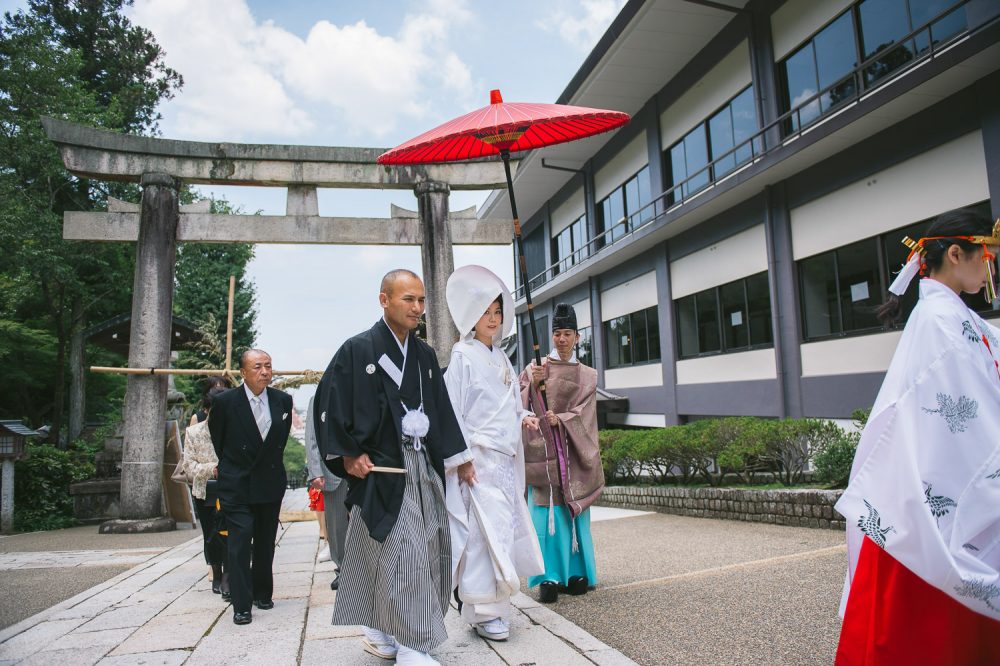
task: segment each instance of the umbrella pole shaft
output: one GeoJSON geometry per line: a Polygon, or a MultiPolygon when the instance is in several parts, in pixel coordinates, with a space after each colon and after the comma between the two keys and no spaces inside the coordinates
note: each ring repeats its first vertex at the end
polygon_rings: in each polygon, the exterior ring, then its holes
{"type": "MultiPolygon", "coordinates": [[[[533,351],[535,364],[541,368],[541,360],[537,329],[531,297],[530,288],[522,237],[521,228],[516,206],[516,201],[509,163],[509,151],[502,149],[501,154],[504,166],[514,227],[514,240],[518,257],[518,262],[522,285],[524,286],[525,299],[529,317],[533,351]]],[[[539,384],[543,410],[547,408],[546,392],[544,378],[539,384]]]]}

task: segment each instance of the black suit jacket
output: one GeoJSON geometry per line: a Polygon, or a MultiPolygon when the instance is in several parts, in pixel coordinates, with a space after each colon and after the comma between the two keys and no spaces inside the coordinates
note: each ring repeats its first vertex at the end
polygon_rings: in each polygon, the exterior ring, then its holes
{"type": "Polygon", "coordinates": [[[271,425],[266,438],[262,440],[244,387],[242,385],[216,396],[209,416],[208,425],[214,447],[219,460],[218,495],[223,502],[250,504],[280,502],[287,486],[287,478],[283,463],[283,453],[291,427],[292,399],[290,395],[271,387],[266,388],[271,420],[271,425]]]}
{"type": "MultiPolygon", "coordinates": [[[[357,456],[366,452],[376,466],[402,467],[401,420],[404,414],[404,403],[411,409],[421,404],[421,379],[423,404],[430,423],[428,435],[423,439],[431,464],[443,482],[444,474],[443,460],[466,450],[466,443],[454,414],[434,351],[411,332],[402,383],[399,388],[378,363],[384,353],[398,369],[404,360],[398,345],[384,321],[379,320],[371,329],[346,341],[336,353],[318,386],[314,402],[313,415],[318,447],[322,456],[357,456]]],[[[404,475],[385,473],[371,473],[363,480],[347,474],[341,457],[326,461],[329,468],[337,475],[348,480],[347,506],[361,506],[361,515],[372,538],[383,542],[392,529],[401,507],[406,480],[404,475]]]]}

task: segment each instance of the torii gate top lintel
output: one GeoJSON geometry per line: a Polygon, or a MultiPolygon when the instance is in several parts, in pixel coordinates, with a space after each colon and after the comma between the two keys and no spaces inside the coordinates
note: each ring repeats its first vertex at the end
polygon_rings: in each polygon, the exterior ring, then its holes
{"type": "Polygon", "coordinates": [[[506,181],[502,164],[494,161],[418,166],[384,166],[376,164],[376,158],[385,150],[379,148],[194,142],[123,134],[89,127],[45,116],[42,123],[49,139],[59,147],[66,168],[75,175],[100,180],[140,181],[144,173],[164,173],[186,183],[284,187],[302,185],[329,188],[380,189],[411,189],[423,182],[442,182],[457,190],[489,190],[506,188],[506,181]]]}

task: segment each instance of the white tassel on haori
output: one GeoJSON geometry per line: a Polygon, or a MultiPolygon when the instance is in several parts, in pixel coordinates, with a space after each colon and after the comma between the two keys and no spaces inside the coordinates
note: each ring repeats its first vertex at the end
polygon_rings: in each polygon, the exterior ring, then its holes
{"type": "Polygon", "coordinates": [[[402,419],[401,424],[403,434],[413,438],[413,448],[417,451],[421,451],[421,439],[426,436],[429,430],[429,420],[423,411],[422,403],[419,408],[410,410],[406,412],[402,419]]]}
{"type": "Polygon", "coordinates": [[[553,490],[550,484],[550,493],[548,515],[548,533],[550,536],[555,534],[554,504],[553,499],[553,490]]]}
{"type": "Polygon", "coordinates": [[[571,518],[572,522],[572,553],[579,553],[579,546],[577,536],[577,532],[575,518],[571,518]]]}
{"type": "Polygon", "coordinates": [[[913,252],[912,256],[908,260],[888,289],[892,293],[900,297],[905,293],[913,278],[919,273],[922,263],[922,258],[920,252],[913,252]]]}

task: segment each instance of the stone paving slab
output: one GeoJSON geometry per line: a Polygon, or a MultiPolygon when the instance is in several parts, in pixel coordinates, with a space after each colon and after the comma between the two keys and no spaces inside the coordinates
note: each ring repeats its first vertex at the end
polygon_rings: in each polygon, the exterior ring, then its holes
{"type": "Polygon", "coordinates": [[[85,566],[111,566],[134,565],[141,563],[166,550],[165,548],[147,549],[97,550],[40,552],[22,552],[0,553],[0,571],[27,569],[58,568],[65,568],[85,566]]]}
{"type": "MultiPolygon", "coordinates": [[[[253,622],[248,628],[232,624],[232,608],[211,591],[199,537],[149,558],[129,571],[0,632],[0,664],[63,663],[110,666],[146,664],[150,665],[221,666],[229,664],[313,664],[326,666],[390,663],[362,652],[361,628],[330,625],[336,593],[328,588],[334,574],[333,563],[315,561],[325,543],[318,540],[318,525],[314,520],[282,525],[275,557],[275,607],[270,611],[253,610],[253,622]]],[[[607,664],[611,666],[634,663],[557,614],[522,594],[514,600],[511,639],[497,643],[482,640],[453,608],[446,617],[449,640],[432,653],[443,664],[469,666],[607,664]]]]}

